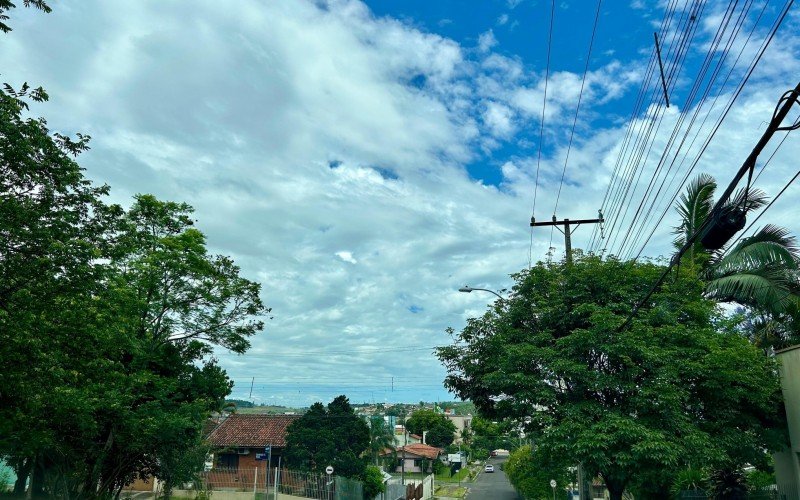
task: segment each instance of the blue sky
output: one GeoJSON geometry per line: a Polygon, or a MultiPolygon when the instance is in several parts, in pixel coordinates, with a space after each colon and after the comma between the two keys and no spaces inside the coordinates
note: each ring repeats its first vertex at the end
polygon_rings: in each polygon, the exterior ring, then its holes
{"type": "MultiPolygon", "coordinates": [[[[557,1],[541,160],[537,162],[550,6],[548,1],[286,0],[244,0],[231,10],[209,0],[186,4],[131,0],[114,2],[65,0],[54,3],[51,15],[16,8],[0,54],[2,78],[17,87],[25,81],[46,87],[51,102],[32,107],[56,132],[91,134],[93,148],[78,159],[92,180],[111,185],[111,200],[127,205],[136,192],[190,203],[213,251],[232,256],[246,276],[261,283],[263,299],[274,317],[244,356],[218,351],[219,360],[236,382],[233,396],[271,404],[304,405],[345,392],[355,401],[452,400],[440,384],[445,373],[430,348],[450,342],[446,327],[461,328],[468,318],[482,314],[493,295],[457,292],[463,284],[496,290],[511,286],[509,275],[538,260],[564,255],[559,234],[528,229],[534,190],[537,194],[537,220],[552,217],[582,78],[596,2],[557,1]]],[[[611,183],[624,187],[615,165],[631,166],[635,181],[616,204],[608,203],[605,245],[609,253],[634,254],[652,232],[643,256],[669,255],[676,217],[668,202],[686,173],[709,172],[725,184],[762,132],[780,94],[795,85],[800,71],[800,16],[794,6],[724,121],[690,172],[691,163],[784,5],[785,1],[604,0],[557,215],[574,219],[595,216],[611,183]],[[644,107],[629,121],[653,48],[652,36],[671,4],[677,20],[698,5],[704,6],[670,93],[674,105],[665,110],[657,86],[649,85],[644,107]],[[711,86],[718,101],[685,102],[709,50],[730,82],[711,86]],[[742,30],[725,29],[732,46],[726,59],[710,44],[730,5],[742,30]],[[627,129],[646,130],[658,123],[658,131],[635,162],[624,146],[627,129]],[[669,140],[673,129],[689,139],[679,151],[669,140]],[[650,180],[665,187],[658,197],[644,197],[650,180]],[[640,201],[646,210],[632,220],[640,201]],[[657,167],[662,157],[673,170],[657,167]]],[[[797,170],[800,138],[790,135],[754,185],[773,196],[797,170]]],[[[762,220],[786,226],[797,235],[796,189],[790,188],[762,220]]],[[[684,30],[672,28],[662,34],[665,54],[678,47],[684,30]]],[[[594,242],[592,228],[581,227],[574,235],[573,246],[587,249],[594,242]]],[[[780,136],[766,150],[771,154],[780,136]]]]}
{"type": "MultiPolygon", "coordinates": [[[[544,74],[546,67],[551,8],[551,2],[542,0],[517,2],[504,0],[466,3],[462,1],[448,0],[435,2],[394,0],[366,2],[376,15],[393,17],[401,19],[422,30],[438,34],[459,42],[462,46],[473,47],[479,46],[481,37],[490,32],[495,41],[493,52],[518,60],[530,71],[540,76],[544,74]]],[[[655,5],[647,7],[620,1],[606,1],[601,10],[590,62],[590,71],[616,61],[636,61],[648,56],[653,44],[653,19],[659,20],[663,11],[655,5]]],[[[584,69],[596,11],[596,1],[556,1],[550,59],[552,72],[565,71],[581,75],[584,69]]],[[[503,142],[498,148],[466,165],[471,176],[488,184],[501,185],[503,177],[500,167],[508,158],[533,154],[538,149],[539,125],[531,122],[526,130],[519,131],[512,140],[503,142]]],[[[633,105],[634,93],[627,93],[606,105],[592,107],[592,122],[605,127],[618,120],[627,118],[633,105]]],[[[553,141],[543,141],[543,150],[553,150],[553,141]]]]}

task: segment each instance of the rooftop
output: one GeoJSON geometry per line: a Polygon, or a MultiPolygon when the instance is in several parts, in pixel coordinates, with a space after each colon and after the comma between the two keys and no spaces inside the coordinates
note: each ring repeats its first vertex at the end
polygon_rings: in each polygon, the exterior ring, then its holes
{"type": "Polygon", "coordinates": [[[263,447],[267,445],[282,447],[286,445],[285,437],[288,426],[300,417],[296,415],[237,414],[233,414],[222,422],[209,436],[210,443],[216,447],[263,447]]]}
{"type": "MultiPolygon", "coordinates": [[[[425,444],[419,443],[409,444],[405,446],[397,448],[397,452],[406,452],[402,455],[409,455],[411,454],[430,459],[436,459],[443,451],[442,449],[425,444]]],[[[395,452],[389,450],[383,453],[385,455],[392,454],[395,452]]]]}

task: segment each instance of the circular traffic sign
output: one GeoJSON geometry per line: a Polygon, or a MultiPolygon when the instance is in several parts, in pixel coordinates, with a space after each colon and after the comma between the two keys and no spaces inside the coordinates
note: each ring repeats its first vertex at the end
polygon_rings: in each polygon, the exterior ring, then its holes
{"type": "Polygon", "coordinates": [[[334,471],[333,467],[329,465],[330,466],[327,466],[325,470],[326,474],[331,475],[334,471]]]}
{"type": "Polygon", "coordinates": [[[551,478],[549,485],[550,483],[551,488],[555,488],[557,485],[556,481],[552,479],[551,478]]]}

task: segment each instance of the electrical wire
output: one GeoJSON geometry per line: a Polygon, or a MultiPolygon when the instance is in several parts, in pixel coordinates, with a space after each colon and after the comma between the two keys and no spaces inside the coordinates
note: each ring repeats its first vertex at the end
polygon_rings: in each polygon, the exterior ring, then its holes
{"type": "MultiPolygon", "coordinates": [[[[629,174],[624,192],[620,191],[618,208],[613,217],[612,225],[607,235],[609,242],[609,247],[613,248],[620,234],[614,232],[617,228],[621,229],[644,171],[643,166],[651,152],[665,115],[666,107],[662,105],[656,109],[645,134],[636,153],[629,158],[629,165],[627,170],[629,174]],[[631,187],[635,188],[629,197],[631,187]]],[[[677,77],[684,63],[688,48],[699,24],[696,20],[700,15],[705,4],[698,1],[694,4],[694,8],[686,16],[686,22],[680,24],[684,25],[683,34],[675,51],[667,82],[668,89],[672,89],[677,81],[677,77]]],[[[655,87],[653,91],[658,104],[664,104],[665,98],[655,87]]],[[[671,53],[673,43],[670,47],[671,53]]]]}
{"type": "MultiPolygon", "coordinates": [[[[602,2],[602,0],[598,0],[588,51],[577,103],[572,125],[561,178],[554,207],[553,214],[555,216],[558,206],[568,163],[581,103],[586,80],[588,72],[599,18],[602,2]]],[[[549,248],[552,244],[553,226],[551,226],[551,230],[549,248]]]]}
{"type": "MultiPolygon", "coordinates": [[[[655,195],[650,199],[650,195],[674,145],[688,113],[681,113],[679,118],[676,122],[671,135],[660,157],[623,240],[618,253],[622,257],[628,258],[633,251],[639,238],[648,222],[668,177],[674,166],[677,158],[687,139],[696,119],[706,102],[707,97],[715,82],[733,44],[746,18],[754,0],[750,0],[740,12],[737,20],[719,57],[715,68],[707,82],[705,90],[695,107],[694,112],[680,142],[674,152],[673,160],[669,165],[655,195]],[[640,218],[645,206],[647,205],[646,213],[640,218]]],[[[707,74],[716,53],[722,41],[738,2],[730,4],[716,33],[684,105],[686,110],[694,100],[707,74]]]]}
{"type": "MultiPolygon", "coordinates": [[[[540,124],[539,145],[537,155],[537,163],[533,201],[531,215],[531,221],[535,216],[535,211],[537,198],[541,158],[542,152],[544,127],[550,67],[553,28],[555,8],[555,0],[551,0],[551,8],[549,29],[547,51],[547,56],[543,98],[541,119],[540,124]]],[[[529,269],[532,264],[533,228],[531,225],[530,230],[530,242],[528,264],[529,269]]]]}
{"type": "Polygon", "coordinates": [[[788,0],[780,16],[778,17],[770,30],[769,36],[765,39],[754,58],[748,70],[726,105],[724,110],[721,114],[711,132],[700,149],[672,197],[659,217],[638,253],[636,258],[639,257],[677,198],[683,187],[705,151],[708,147],[741,93],[770,44],[779,28],[786,16],[794,0],[788,0]]]}
{"type": "MultiPolygon", "coordinates": [[[[644,73],[645,73],[642,84],[636,97],[631,115],[627,121],[627,125],[626,130],[619,148],[619,153],[613,167],[609,182],[600,205],[600,211],[606,211],[606,203],[610,195],[614,190],[621,162],[629,143],[636,120],[635,119],[639,114],[644,97],[656,65],[656,51],[653,49],[644,73]]],[[[662,33],[668,30],[675,12],[677,0],[670,0],[659,28],[662,33]]],[[[595,226],[592,235],[589,246],[589,251],[594,251],[598,250],[604,238],[597,239],[597,226],[595,226]]]]}

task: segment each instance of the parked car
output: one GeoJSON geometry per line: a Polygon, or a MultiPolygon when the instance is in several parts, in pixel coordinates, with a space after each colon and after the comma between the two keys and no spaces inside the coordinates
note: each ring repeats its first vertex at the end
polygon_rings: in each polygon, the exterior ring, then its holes
{"type": "Polygon", "coordinates": [[[493,473],[494,471],[494,466],[491,464],[486,464],[485,468],[485,472],[488,473],[493,473]]]}
{"type": "Polygon", "coordinates": [[[495,451],[491,451],[490,455],[491,457],[495,457],[497,456],[497,452],[495,451]]]}

